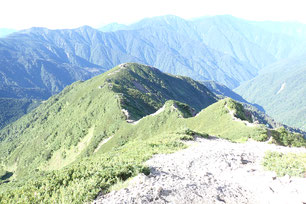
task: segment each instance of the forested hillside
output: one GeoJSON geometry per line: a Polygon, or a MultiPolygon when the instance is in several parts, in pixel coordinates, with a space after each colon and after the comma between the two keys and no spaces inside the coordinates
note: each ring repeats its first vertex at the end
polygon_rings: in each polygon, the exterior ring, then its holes
{"type": "Polygon", "coordinates": [[[305,99],[306,93],[306,64],[305,55],[293,58],[276,63],[268,67],[252,80],[243,84],[238,88],[234,90],[240,94],[247,100],[254,103],[262,104],[267,113],[277,120],[286,124],[306,130],[306,103],[305,99]]]}

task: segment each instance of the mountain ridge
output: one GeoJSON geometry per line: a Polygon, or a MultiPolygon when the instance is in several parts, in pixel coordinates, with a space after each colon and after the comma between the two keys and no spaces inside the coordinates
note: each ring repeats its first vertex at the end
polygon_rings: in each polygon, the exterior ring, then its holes
{"type": "Polygon", "coordinates": [[[302,146],[306,145],[301,135],[289,132],[284,129],[278,130],[270,130],[263,124],[256,124],[247,110],[239,103],[229,98],[217,101],[217,97],[202,84],[188,77],[176,76],[162,73],[159,69],[149,66],[133,63],[126,63],[86,81],[78,81],[67,87],[58,94],[51,97],[29,113],[0,130],[0,202],[12,201],[25,202],[60,202],[75,203],[87,202],[94,199],[101,191],[106,192],[116,183],[123,181],[140,173],[149,173],[149,169],[142,163],[157,153],[170,153],[186,147],[182,140],[193,140],[195,136],[207,138],[212,135],[238,142],[245,142],[250,139],[267,141],[271,134],[271,141],[285,145],[302,146]],[[142,119],[131,123],[132,120],[142,119]],[[164,107],[162,111],[157,110],[164,107]]]}
{"type": "MultiPolygon", "coordinates": [[[[76,82],[70,86],[66,87],[60,94],[53,96],[34,110],[16,122],[9,125],[0,131],[0,135],[2,155],[6,155],[13,150],[16,144],[20,143],[20,139],[31,138],[32,145],[26,145],[24,152],[31,152],[34,144],[38,145],[35,149],[45,153],[27,155],[31,158],[38,157],[48,158],[48,155],[59,149],[60,144],[51,141],[56,138],[61,139],[62,144],[69,147],[75,145],[91,127],[96,127],[93,133],[95,137],[100,137],[109,132],[116,131],[119,124],[124,123],[127,118],[123,113],[123,109],[128,110],[132,119],[139,119],[154,112],[158,109],[168,100],[175,99],[192,104],[197,111],[198,111],[217,101],[214,96],[204,85],[189,78],[177,78],[163,73],[156,68],[131,63],[121,65],[112,70],[85,82],[76,82]],[[105,120],[113,114],[117,116],[105,124],[96,125],[95,118],[99,113],[108,115],[99,120],[105,120]],[[70,123],[66,120],[62,121],[65,115],[73,118],[77,121],[70,123]],[[111,111],[106,109],[102,104],[110,106],[111,111]],[[104,132],[101,136],[99,130],[105,128],[104,132]],[[8,142],[13,138],[16,138],[13,143],[8,142]],[[191,101],[190,93],[194,93],[193,96],[191,101]],[[110,121],[113,121],[114,125],[110,125],[110,121]],[[144,81],[142,77],[145,77],[147,81],[144,81]],[[72,109],[78,109],[74,113],[72,109]],[[44,137],[44,142],[40,141],[44,137]],[[79,124],[78,128],[74,125],[79,124]],[[76,114],[82,115],[76,120],[79,117],[76,114]],[[144,89],[149,90],[144,92],[144,89]]],[[[23,170],[27,165],[19,165],[20,170],[16,169],[22,175],[23,170]]],[[[2,156],[2,160],[10,160],[9,157],[2,156]]],[[[21,152],[18,152],[19,160],[23,157],[21,152]]],[[[14,155],[12,159],[17,158],[15,154],[9,154],[14,155]]],[[[35,167],[35,161],[31,166],[35,167]]]]}

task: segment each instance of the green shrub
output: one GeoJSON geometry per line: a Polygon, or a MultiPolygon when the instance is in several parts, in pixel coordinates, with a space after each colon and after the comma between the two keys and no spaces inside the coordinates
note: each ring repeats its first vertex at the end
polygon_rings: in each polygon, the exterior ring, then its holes
{"type": "Polygon", "coordinates": [[[234,110],[234,116],[242,120],[246,120],[250,122],[252,122],[252,118],[251,117],[244,108],[242,104],[233,100],[228,98],[226,101],[226,102],[228,106],[231,110],[234,110]]]}
{"type": "Polygon", "coordinates": [[[276,152],[272,152],[270,151],[265,154],[262,164],[266,170],[270,170],[276,172],[278,176],[283,176],[287,174],[291,176],[293,176],[306,177],[306,155],[305,153],[295,154],[291,153],[285,154],[276,152]]]}
{"type": "Polygon", "coordinates": [[[182,140],[194,140],[193,136],[189,135],[181,135],[180,138],[182,140]]]}
{"type": "Polygon", "coordinates": [[[302,147],[306,147],[306,141],[301,134],[293,133],[292,133],[288,131],[283,127],[279,128],[279,129],[271,131],[273,140],[271,141],[274,143],[285,146],[302,147]]]}
{"type": "Polygon", "coordinates": [[[263,142],[268,140],[268,130],[263,129],[259,129],[258,132],[258,134],[252,136],[252,140],[253,139],[257,141],[263,142]]]}
{"type": "Polygon", "coordinates": [[[182,131],[180,131],[176,133],[183,136],[179,137],[183,140],[192,140],[195,139],[193,138],[197,136],[200,137],[207,138],[210,136],[206,133],[202,133],[196,132],[188,128],[183,129],[182,131]]]}

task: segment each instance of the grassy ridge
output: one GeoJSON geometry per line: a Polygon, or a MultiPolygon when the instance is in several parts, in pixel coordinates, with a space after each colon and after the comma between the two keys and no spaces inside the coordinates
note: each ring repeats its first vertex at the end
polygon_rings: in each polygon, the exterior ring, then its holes
{"type": "Polygon", "coordinates": [[[215,96],[201,84],[188,78],[167,75],[153,68],[132,63],[119,66],[104,74],[84,82],[78,82],[66,88],[59,94],[52,97],[33,111],[0,131],[0,202],[14,203],[18,202],[35,203],[82,203],[92,199],[101,191],[108,191],[113,184],[123,181],[141,172],[148,173],[148,169],[142,164],[154,154],[163,153],[169,153],[185,147],[181,139],[191,139],[195,135],[201,136],[214,135],[234,141],[245,141],[249,138],[260,140],[267,138],[267,131],[264,126],[247,126],[244,121],[234,121],[229,112],[242,119],[246,119],[242,106],[231,99],[225,99],[215,103],[215,96]],[[159,114],[149,115],[153,113],[164,105],[159,114]],[[141,120],[129,124],[126,119],[141,120]],[[195,112],[204,108],[197,116],[191,117],[195,112]]]}
{"type": "MultiPolygon", "coordinates": [[[[74,190],[76,185],[84,185],[76,196],[67,199],[87,200],[88,189],[100,190],[104,185],[109,186],[119,179],[124,179],[119,175],[98,168],[106,164],[106,169],[116,169],[113,171],[125,171],[126,165],[124,161],[119,167],[109,163],[110,158],[116,158],[121,148],[140,137],[139,142],[152,139],[159,134],[168,134],[165,128],[161,128],[158,121],[151,121],[147,127],[142,128],[126,123],[126,119],[138,119],[154,112],[170,99],[179,99],[187,101],[199,110],[211,104],[216,101],[215,96],[201,84],[188,78],[182,77],[177,77],[165,74],[154,68],[131,63],[120,66],[104,74],[84,82],[77,82],[66,88],[59,94],[52,97],[30,113],[0,131],[0,164],[1,180],[0,191],[6,191],[4,200],[9,199],[9,194],[17,200],[28,199],[41,200],[33,196],[33,192],[43,192],[46,185],[53,189],[47,194],[41,195],[44,201],[61,198],[59,192],[62,187],[67,194],[70,188],[74,190]],[[96,188],[88,187],[87,176],[92,177],[91,173],[87,174],[83,172],[84,168],[78,165],[84,164],[94,172],[104,172],[110,180],[107,179],[100,184],[95,183],[96,188]],[[72,168],[75,173],[81,171],[83,176],[77,177],[74,184],[69,179],[66,168],[72,168]],[[128,110],[131,117],[129,118],[123,113],[122,109],[128,110]],[[101,147],[104,139],[112,137],[112,139],[101,147]],[[67,188],[63,187],[63,181],[67,179],[67,188]],[[23,194],[28,196],[20,198],[23,194]],[[20,190],[28,193],[20,193],[20,190]],[[28,185],[24,184],[33,181],[28,185]],[[100,155],[95,159],[95,155],[100,155]]],[[[154,153],[165,151],[171,151],[171,145],[175,149],[184,146],[176,140],[168,145],[166,141],[162,144],[160,139],[151,146],[153,150],[148,156],[142,156],[134,161],[133,165],[129,165],[132,169],[128,177],[133,175],[139,171],[138,165],[154,153]]],[[[184,111],[179,116],[191,115],[189,106],[178,102],[178,107],[184,111]]],[[[138,144],[139,150],[148,148],[143,144],[138,144]]],[[[167,125],[168,130],[172,132],[171,125],[167,125]]],[[[118,161],[126,160],[118,156],[118,161]]],[[[171,118],[172,123],[176,120],[171,118]]]]}
{"type": "Polygon", "coordinates": [[[218,136],[233,141],[237,141],[241,142],[246,141],[251,138],[258,140],[258,136],[262,135],[266,136],[266,129],[262,126],[258,126],[250,127],[246,126],[243,122],[234,121],[225,105],[228,104],[228,107],[235,106],[233,105],[238,103],[229,98],[220,101],[213,105],[201,111],[196,117],[190,118],[189,125],[191,129],[208,133],[208,134],[218,136]]]}
{"type": "Polygon", "coordinates": [[[139,172],[148,173],[148,169],[141,164],[154,154],[159,153],[170,153],[174,151],[186,147],[180,140],[182,135],[171,131],[173,122],[181,117],[182,113],[176,109],[171,108],[172,102],[168,102],[169,106],[161,113],[155,116],[145,118],[136,125],[125,123],[123,126],[110,141],[101,147],[100,150],[89,158],[84,158],[79,161],[72,164],[59,171],[46,172],[45,176],[38,179],[34,179],[26,184],[17,181],[1,185],[0,201],[23,202],[32,202],[36,203],[40,202],[49,203],[57,202],[72,203],[80,203],[92,199],[102,190],[107,191],[111,185],[135,175],[139,172]],[[149,127],[145,124],[150,124],[150,131],[147,131],[149,127]]]}
{"type": "MultiPolygon", "coordinates": [[[[18,188],[18,182],[13,182],[3,185],[1,189],[2,193],[2,200],[13,200],[50,203],[59,201],[80,203],[94,198],[100,190],[107,191],[111,185],[124,180],[140,172],[147,173],[147,168],[142,165],[142,162],[150,158],[153,154],[162,153],[170,153],[174,151],[186,147],[181,141],[182,138],[190,138],[190,134],[183,130],[189,129],[192,132],[198,135],[205,135],[205,131],[212,131],[212,128],[205,123],[211,119],[211,114],[216,110],[223,110],[226,99],[210,106],[197,116],[189,118],[183,118],[184,113],[176,108],[176,101],[170,101],[166,102],[164,110],[159,114],[152,116],[148,116],[142,119],[136,124],[122,123],[120,128],[112,138],[99,149],[96,153],[82,159],[58,171],[44,172],[47,174],[39,179],[33,179],[33,181],[18,188]],[[197,117],[197,128],[195,129],[194,123],[197,117]],[[199,124],[206,124],[202,126],[199,124]]],[[[230,135],[236,135],[232,139],[227,136],[226,131],[221,128],[216,128],[213,132],[230,139],[237,141],[245,140],[249,137],[244,135],[244,133],[248,127],[244,125],[234,126],[241,122],[230,120],[229,115],[226,111],[221,111],[216,120],[225,121],[231,123],[228,127],[233,126],[239,130],[229,131],[230,135]]],[[[252,134],[256,135],[256,129],[252,134]]]]}

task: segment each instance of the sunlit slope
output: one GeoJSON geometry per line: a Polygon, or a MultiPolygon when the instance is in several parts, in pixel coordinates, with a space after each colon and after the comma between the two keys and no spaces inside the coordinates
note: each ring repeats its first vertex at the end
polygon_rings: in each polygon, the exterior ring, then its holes
{"type": "MultiPolygon", "coordinates": [[[[82,203],[92,200],[101,192],[108,192],[110,187],[140,173],[149,173],[148,168],[142,163],[157,153],[170,153],[187,146],[180,140],[191,140],[197,137],[217,136],[234,141],[245,141],[249,138],[266,142],[268,138],[268,131],[265,126],[253,123],[250,113],[240,103],[228,98],[216,102],[216,97],[202,84],[189,78],[169,75],[161,72],[155,68],[134,63],[129,63],[120,65],[101,75],[84,82],[77,82],[66,88],[59,94],[52,97],[37,108],[17,121],[9,125],[0,131],[0,157],[1,161],[0,178],[0,202],[9,203],[82,203]]],[[[292,144],[291,140],[280,140],[285,145],[292,144]]],[[[275,136],[281,136],[286,134],[279,135],[275,130],[275,136]]]]}
{"type": "Polygon", "coordinates": [[[77,82],[66,88],[59,94],[52,97],[32,112],[19,120],[3,129],[0,133],[1,142],[0,147],[1,154],[0,158],[5,168],[9,169],[13,172],[15,177],[21,176],[31,170],[46,170],[59,169],[69,164],[79,158],[93,154],[102,139],[112,135],[126,123],[126,119],[135,120],[154,112],[159,108],[163,106],[164,102],[171,99],[178,100],[189,104],[195,109],[192,111],[199,111],[216,101],[215,96],[203,85],[189,78],[172,76],[162,73],[158,69],[138,64],[124,64],[106,73],[84,82],[77,82]]]}

